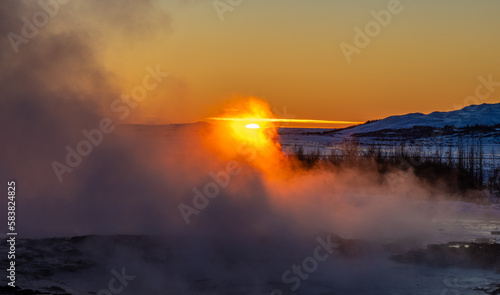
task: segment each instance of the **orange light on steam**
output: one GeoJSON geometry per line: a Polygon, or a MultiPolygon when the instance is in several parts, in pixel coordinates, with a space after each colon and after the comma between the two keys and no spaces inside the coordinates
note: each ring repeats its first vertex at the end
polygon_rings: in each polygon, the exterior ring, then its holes
{"type": "Polygon", "coordinates": [[[216,150],[221,158],[226,159],[240,159],[268,174],[272,174],[275,169],[284,156],[280,145],[278,141],[278,123],[271,120],[276,118],[267,102],[254,98],[250,98],[242,100],[236,101],[223,110],[226,112],[219,117],[207,119],[213,122],[214,132],[209,135],[210,146],[216,150]]]}

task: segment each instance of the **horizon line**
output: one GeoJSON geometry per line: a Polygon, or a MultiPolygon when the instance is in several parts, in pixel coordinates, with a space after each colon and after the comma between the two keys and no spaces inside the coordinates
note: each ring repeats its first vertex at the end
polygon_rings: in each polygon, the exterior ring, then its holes
{"type": "Polygon", "coordinates": [[[247,122],[267,122],[290,123],[297,123],[320,124],[327,124],[348,125],[353,125],[362,124],[366,122],[348,121],[326,120],[304,119],[292,119],[270,118],[241,118],[219,117],[211,117],[206,120],[224,121],[247,122]]]}

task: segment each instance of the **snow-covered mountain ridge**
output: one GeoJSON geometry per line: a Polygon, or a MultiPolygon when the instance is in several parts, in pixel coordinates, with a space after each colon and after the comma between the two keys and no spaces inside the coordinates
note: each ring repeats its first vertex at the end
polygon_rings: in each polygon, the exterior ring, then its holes
{"type": "Polygon", "coordinates": [[[452,126],[459,128],[478,125],[489,126],[500,124],[500,103],[492,104],[471,105],[459,110],[444,112],[433,112],[429,114],[415,113],[387,117],[387,118],[343,130],[338,133],[348,135],[372,132],[388,129],[409,129],[418,126],[427,126],[441,128],[448,126],[452,126]]]}

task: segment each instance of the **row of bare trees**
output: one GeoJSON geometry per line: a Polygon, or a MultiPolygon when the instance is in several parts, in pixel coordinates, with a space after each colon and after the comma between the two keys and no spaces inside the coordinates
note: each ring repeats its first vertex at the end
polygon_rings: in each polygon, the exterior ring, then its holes
{"type": "Polygon", "coordinates": [[[427,145],[409,145],[402,141],[397,145],[380,145],[376,144],[362,145],[355,139],[349,139],[329,147],[330,152],[325,153],[324,149],[316,148],[306,150],[301,146],[294,147],[292,156],[298,159],[304,167],[313,167],[317,165],[328,164],[338,168],[355,166],[362,167],[375,167],[381,172],[396,168],[403,169],[413,168],[417,175],[430,178],[442,178],[455,183],[461,190],[476,189],[486,189],[499,196],[500,182],[500,167],[493,148],[489,155],[485,155],[482,137],[465,139],[460,137],[454,144],[447,144],[431,142],[427,145]],[[400,165],[403,161],[406,165],[400,165]]]}

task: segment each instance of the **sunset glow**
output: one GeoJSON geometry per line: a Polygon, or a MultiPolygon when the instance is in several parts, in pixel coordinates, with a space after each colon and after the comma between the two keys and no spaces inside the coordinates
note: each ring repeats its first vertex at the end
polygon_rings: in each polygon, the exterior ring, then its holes
{"type": "Polygon", "coordinates": [[[213,132],[206,137],[206,141],[210,148],[215,150],[219,157],[226,159],[238,158],[243,156],[248,161],[250,165],[269,175],[276,175],[276,168],[283,159],[283,154],[281,146],[278,140],[279,136],[277,131],[279,121],[276,120],[269,104],[263,100],[258,98],[250,97],[236,100],[230,103],[229,106],[219,108],[223,111],[219,117],[211,118],[213,122],[213,132]]]}

